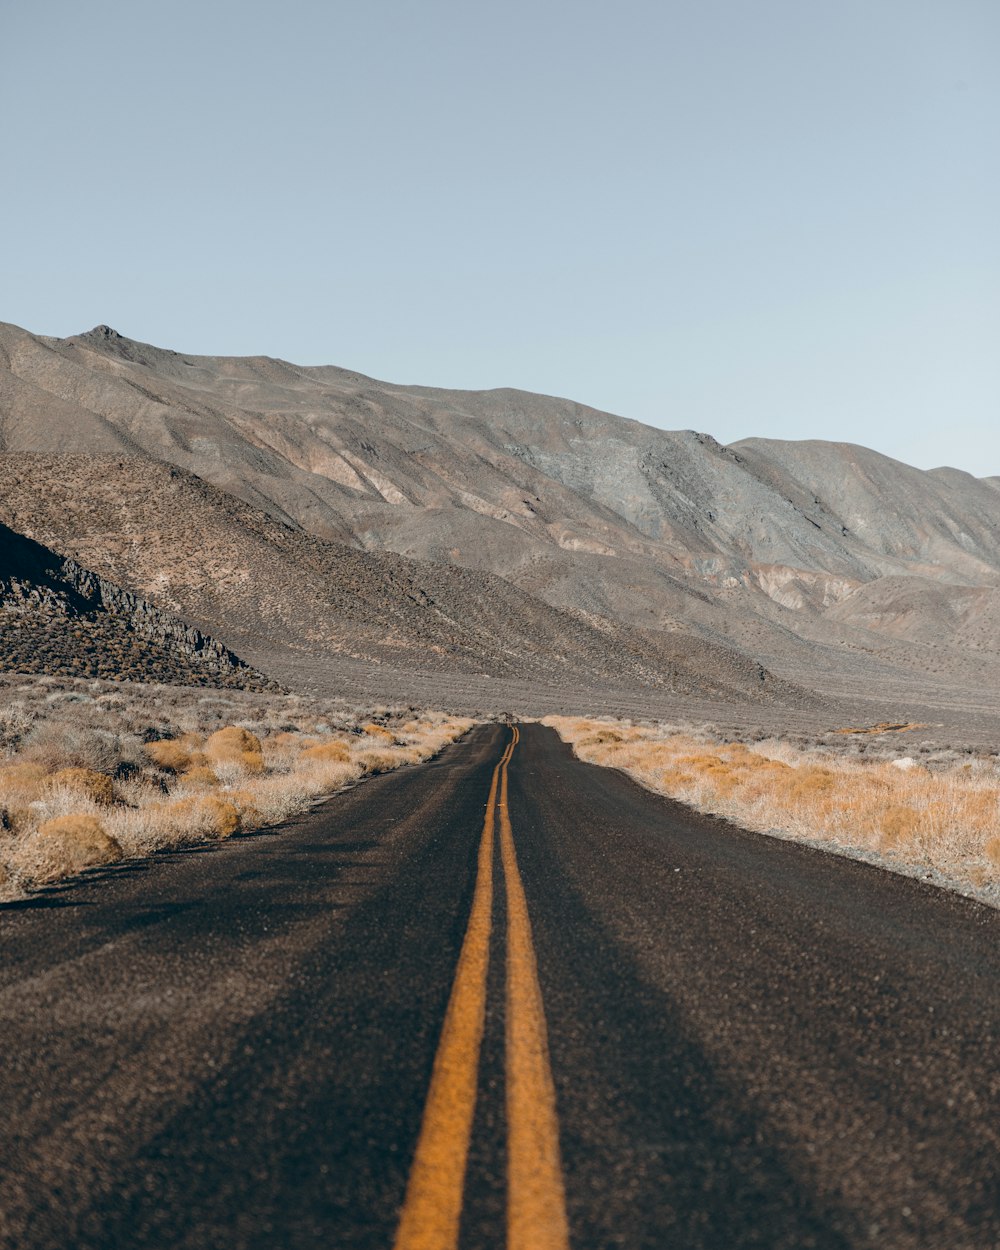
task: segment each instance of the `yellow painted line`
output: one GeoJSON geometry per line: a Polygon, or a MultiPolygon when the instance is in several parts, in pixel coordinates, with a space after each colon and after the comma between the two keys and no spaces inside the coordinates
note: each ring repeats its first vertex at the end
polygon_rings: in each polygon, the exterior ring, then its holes
{"type": "MultiPolygon", "coordinates": [[[[568,1250],[569,1241],[554,1089],[548,1052],[547,1033],[527,905],[516,857],[507,799],[507,769],[501,771],[500,802],[500,842],[507,901],[506,1096],[508,1131],[508,1157],[507,1250],[568,1250]]],[[[515,727],[515,746],[520,734],[515,727]]]]}
{"type": "Polygon", "coordinates": [[[484,1027],[493,888],[492,871],[496,807],[499,792],[500,844],[507,901],[506,1069],[508,1144],[507,1250],[568,1250],[569,1242],[554,1090],[548,1054],[546,1026],[525,894],[517,864],[507,800],[507,767],[520,737],[518,728],[494,769],[479,850],[477,876],[472,907],[435,1060],[427,1101],[394,1250],[457,1250],[467,1161],[477,1094],[479,1058],[484,1027]]]}
{"type": "Polygon", "coordinates": [[[493,848],[498,777],[504,772],[516,742],[516,733],[494,770],[478,856],[477,876],[471,910],[436,1056],[421,1128],[396,1238],[394,1250],[455,1250],[458,1244],[464,1184],[478,1083],[479,1056],[484,1027],[493,893],[493,848]]]}

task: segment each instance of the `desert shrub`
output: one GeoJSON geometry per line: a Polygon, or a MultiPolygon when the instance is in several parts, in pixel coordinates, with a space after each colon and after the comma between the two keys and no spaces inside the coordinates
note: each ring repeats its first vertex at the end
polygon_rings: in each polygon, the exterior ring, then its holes
{"type": "Polygon", "coordinates": [[[0,829],[5,833],[18,835],[30,832],[35,828],[38,822],[36,813],[31,807],[15,804],[2,804],[0,808],[0,829]]]}
{"type": "Polygon", "coordinates": [[[144,743],[144,752],[156,766],[168,772],[179,773],[190,767],[192,760],[190,751],[180,741],[173,739],[163,739],[144,743]]]}
{"type": "Polygon", "coordinates": [[[311,797],[332,793],[338,789],[359,779],[364,773],[364,768],[356,759],[349,761],[316,761],[308,762],[301,768],[283,778],[268,778],[259,788],[271,788],[279,785],[283,786],[300,787],[311,797]]]}
{"type": "Polygon", "coordinates": [[[17,747],[34,724],[36,715],[21,702],[17,700],[0,709],[0,749],[9,750],[17,747]]]}
{"type": "Polygon", "coordinates": [[[280,758],[284,763],[294,758],[306,743],[302,733],[293,731],[286,728],[272,734],[262,742],[262,749],[267,760],[280,758]]]}
{"type": "Polygon", "coordinates": [[[109,835],[94,816],[87,814],[66,814],[43,823],[34,836],[34,845],[28,849],[34,852],[30,875],[37,882],[46,882],[81,871],[89,867],[116,862],[122,858],[122,848],[115,838],[109,835]]]}
{"type": "Polygon", "coordinates": [[[44,842],[38,828],[66,828],[56,823],[71,818],[79,829],[99,827],[114,844],[100,853],[136,855],[278,822],[363,776],[433,755],[472,724],[432,712],[415,715],[412,709],[358,709],[299,697],[254,703],[245,695],[208,696],[178,688],[130,684],[107,689],[103,682],[47,677],[17,678],[18,685],[0,675],[0,698],[6,689],[25,703],[26,715],[17,722],[28,726],[16,758],[0,761],[0,860],[12,874],[4,892],[6,896],[34,881],[51,880],[76,870],[83,855],[55,851],[55,841],[44,842]]]}
{"type": "Polygon", "coordinates": [[[124,847],[133,855],[145,854],[159,848],[185,845],[208,839],[227,838],[241,829],[240,813],[234,803],[213,794],[183,794],[167,802],[152,802],[134,809],[116,809],[109,821],[114,832],[124,847]]]}
{"type": "Polygon", "coordinates": [[[722,766],[723,762],[720,756],[703,752],[682,754],[678,756],[676,762],[678,766],[696,773],[702,773],[709,772],[722,766]]]}
{"type": "Polygon", "coordinates": [[[304,747],[311,744],[311,740],[307,739],[301,734],[284,729],[266,738],[262,743],[265,771],[271,772],[275,771],[285,773],[292,771],[299,763],[300,753],[304,747]]]}
{"type": "Polygon", "coordinates": [[[183,780],[185,785],[202,786],[215,786],[220,781],[215,772],[209,765],[198,765],[187,770],[184,774],[183,780]]]}
{"type": "Polygon", "coordinates": [[[586,735],[578,741],[580,746],[596,746],[611,743],[618,743],[623,741],[622,735],[613,730],[607,730],[605,729],[586,735]]]}
{"type": "Polygon", "coordinates": [[[164,806],[162,812],[169,822],[200,836],[225,838],[240,831],[242,824],[239,811],[234,803],[214,795],[181,798],[164,806]]]}
{"type": "Polygon", "coordinates": [[[260,827],[264,821],[258,802],[258,793],[252,790],[227,791],[226,800],[234,806],[240,816],[241,828],[246,829],[255,829],[260,827]]]}
{"type": "Polygon", "coordinates": [[[367,774],[374,774],[391,770],[398,767],[400,763],[409,762],[405,756],[384,750],[370,749],[360,750],[354,757],[367,774]]]}
{"type": "Polygon", "coordinates": [[[48,780],[48,786],[52,788],[62,787],[85,796],[98,805],[110,806],[115,800],[113,780],[105,774],[87,768],[66,768],[55,772],[48,780]]]}
{"type": "Polygon", "coordinates": [[[111,772],[120,759],[120,745],[116,734],[96,729],[91,726],[60,718],[36,723],[24,738],[22,754],[25,759],[42,764],[50,770],[67,767],[89,768],[98,771],[111,772]]]}
{"type": "Polygon", "coordinates": [[[0,766],[0,791],[30,790],[33,799],[37,796],[48,773],[44,766],[29,761],[15,760],[0,766]]]}
{"type": "MultiPolygon", "coordinates": [[[[251,790],[253,811],[251,815],[254,824],[258,826],[275,824],[304,809],[315,795],[322,792],[322,788],[310,784],[308,780],[298,775],[287,775],[263,780],[251,790]]],[[[331,791],[340,786],[336,783],[328,786],[331,791]]]]}
{"type": "Polygon", "coordinates": [[[262,770],[258,761],[254,759],[250,768],[242,761],[217,761],[211,766],[220,786],[224,789],[240,789],[249,784],[254,777],[260,775],[262,770]]]}
{"type": "Polygon", "coordinates": [[[809,800],[832,790],[835,783],[834,775],[829,769],[806,764],[796,769],[787,786],[787,793],[794,798],[801,800],[809,800]]]}
{"type": "Polygon", "coordinates": [[[222,759],[238,757],[248,753],[262,754],[262,745],[260,739],[244,728],[236,726],[228,726],[211,734],[205,744],[205,753],[209,758],[222,759]]]}
{"type": "Polygon", "coordinates": [[[346,743],[338,740],[309,747],[302,751],[300,757],[303,761],[318,762],[345,762],[351,760],[351,753],[346,743]]]}
{"type": "Polygon", "coordinates": [[[32,827],[37,824],[32,807],[41,797],[45,788],[46,771],[41,765],[16,761],[0,767],[0,810],[3,814],[2,824],[4,829],[10,832],[18,832],[32,827]]]}
{"type": "Polygon", "coordinates": [[[247,729],[236,726],[227,726],[211,735],[206,741],[204,751],[206,758],[214,764],[239,764],[248,772],[262,772],[265,768],[261,740],[247,729]]]}

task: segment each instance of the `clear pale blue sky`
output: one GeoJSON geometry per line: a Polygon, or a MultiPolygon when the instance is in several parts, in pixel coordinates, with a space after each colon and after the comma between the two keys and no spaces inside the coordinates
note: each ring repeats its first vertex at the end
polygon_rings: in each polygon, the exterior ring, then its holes
{"type": "Polygon", "coordinates": [[[0,104],[2,108],[0,318],[60,336],[106,321],[130,336],[190,352],[277,355],[304,363],[336,363],[390,380],[460,387],[512,386],[565,395],[667,428],[698,427],[726,442],[748,436],[849,438],[925,467],[948,462],[981,474],[1000,473],[1000,8],[996,0],[506,0],[403,0],[90,4],[6,2],[0,20],[0,104]]]}

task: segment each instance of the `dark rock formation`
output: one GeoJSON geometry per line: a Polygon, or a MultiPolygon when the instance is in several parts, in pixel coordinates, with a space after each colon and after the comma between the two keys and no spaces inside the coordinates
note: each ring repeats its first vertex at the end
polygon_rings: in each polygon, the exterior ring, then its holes
{"type": "Polygon", "coordinates": [[[220,643],[190,625],[155,608],[143,599],[7,526],[0,524],[0,669],[11,671],[260,689],[270,683],[220,643]]]}

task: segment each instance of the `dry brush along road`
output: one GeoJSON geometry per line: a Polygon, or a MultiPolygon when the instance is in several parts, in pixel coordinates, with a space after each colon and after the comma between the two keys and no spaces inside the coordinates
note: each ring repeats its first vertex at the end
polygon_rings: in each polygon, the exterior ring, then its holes
{"type": "Polygon", "coordinates": [[[997,912],[909,879],[733,828],[642,790],[621,775],[577,762],[550,729],[482,726],[431,764],[375,778],[267,836],[123,864],[5,907],[0,918],[0,1244],[6,1248],[299,1247],[719,1248],[986,1250],[1000,1244],[997,912]]]}

